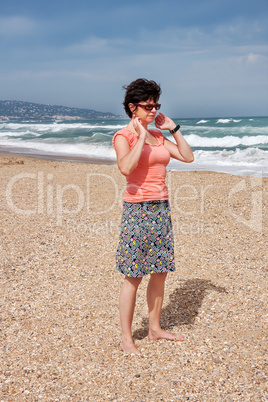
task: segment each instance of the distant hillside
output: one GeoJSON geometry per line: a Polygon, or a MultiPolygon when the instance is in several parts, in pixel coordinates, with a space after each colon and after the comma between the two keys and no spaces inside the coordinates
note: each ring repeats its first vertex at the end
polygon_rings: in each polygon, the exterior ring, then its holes
{"type": "Polygon", "coordinates": [[[110,113],[101,112],[89,109],[84,109],[61,106],[40,104],[22,101],[18,101],[2,100],[0,103],[0,120],[53,120],[57,119],[72,120],[84,120],[107,119],[116,119],[120,118],[120,116],[110,113]]]}

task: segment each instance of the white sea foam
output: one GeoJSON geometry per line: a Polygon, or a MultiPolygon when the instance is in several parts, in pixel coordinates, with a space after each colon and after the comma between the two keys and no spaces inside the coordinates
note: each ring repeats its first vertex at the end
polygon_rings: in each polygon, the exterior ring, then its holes
{"type": "Polygon", "coordinates": [[[233,120],[231,119],[218,119],[216,123],[217,124],[221,123],[222,124],[226,124],[231,122],[233,120]]]}
{"type": "Polygon", "coordinates": [[[5,140],[0,142],[0,146],[12,148],[20,150],[20,149],[24,149],[24,152],[35,153],[39,154],[66,156],[76,156],[88,158],[95,158],[111,160],[115,160],[115,152],[111,146],[103,145],[92,144],[82,143],[76,143],[72,144],[64,143],[62,138],[61,141],[60,142],[58,138],[54,143],[50,143],[43,141],[42,142],[10,140],[6,141],[5,140]]]}
{"type": "Polygon", "coordinates": [[[203,170],[229,173],[237,175],[250,175],[268,177],[268,167],[267,163],[268,157],[268,151],[265,151],[254,148],[247,148],[249,149],[242,150],[238,149],[234,151],[206,151],[200,150],[194,152],[195,161],[189,165],[176,160],[171,160],[168,166],[168,170],[203,170]]]}
{"type": "Polygon", "coordinates": [[[218,119],[216,123],[217,124],[226,124],[232,122],[233,122],[237,123],[243,121],[240,119],[236,120],[238,119],[228,118],[230,119],[218,119]]]}
{"type": "MultiPolygon", "coordinates": [[[[107,133],[97,132],[93,134],[92,137],[92,138],[99,137],[106,137],[108,139],[112,138],[111,137],[111,133],[107,133]]],[[[82,136],[81,138],[83,138],[82,136]]]]}
{"type": "Polygon", "coordinates": [[[243,150],[237,149],[234,151],[225,151],[227,150],[219,151],[212,151],[208,152],[201,150],[195,151],[195,159],[197,163],[202,161],[208,164],[214,164],[224,166],[233,166],[234,161],[237,166],[242,165],[250,166],[254,165],[258,165],[260,167],[265,166],[267,160],[268,152],[254,148],[248,148],[243,150]]]}
{"type": "Polygon", "coordinates": [[[234,136],[225,136],[221,138],[213,137],[214,138],[206,137],[202,137],[195,134],[185,135],[185,138],[191,147],[225,147],[229,148],[241,146],[250,146],[264,144],[268,144],[268,136],[261,135],[257,136],[245,136],[241,138],[234,136]]]}
{"type": "Polygon", "coordinates": [[[50,131],[54,132],[67,130],[72,129],[102,129],[117,130],[121,129],[124,125],[120,125],[102,124],[104,125],[97,124],[93,124],[84,122],[76,123],[60,123],[56,122],[37,124],[39,123],[34,123],[28,122],[30,123],[3,123],[1,126],[2,129],[16,130],[25,129],[25,128],[38,131],[50,131]]]}
{"type": "Polygon", "coordinates": [[[38,133],[28,130],[24,131],[4,131],[0,132],[0,138],[3,139],[1,138],[17,137],[21,137],[29,135],[29,134],[34,136],[38,137],[42,135],[42,133],[38,133]]]}
{"type": "Polygon", "coordinates": [[[195,124],[204,124],[210,121],[208,120],[201,120],[195,124]]]}

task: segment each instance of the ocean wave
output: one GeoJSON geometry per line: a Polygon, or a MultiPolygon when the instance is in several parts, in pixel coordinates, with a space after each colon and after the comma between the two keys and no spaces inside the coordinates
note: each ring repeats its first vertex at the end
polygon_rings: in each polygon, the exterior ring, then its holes
{"type": "Polygon", "coordinates": [[[57,142],[50,143],[43,141],[42,142],[10,140],[0,140],[0,146],[20,149],[24,149],[32,153],[54,155],[74,156],[94,158],[94,157],[98,158],[115,160],[115,152],[113,148],[109,145],[84,143],[74,143],[74,144],[59,142],[57,139],[57,142]]]}
{"type": "Polygon", "coordinates": [[[268,171],[267,163],[268,157],[268,151],[265,151],[254,148],[247,148],[249,149],[242,150],[238,149],[234,151],[209,151],[199,150],[194,152],[195,159],[193,163],[188,164],[172,159],[168,166],[168,170],[179,170],[183,171],[188,170],[192,171],[194,170],[222,172],[238,175],[257,176],[268,177],[268,171]]]}
{"type": "MultiPolygon", "coordinates": [[[[181,127],[181,131],[185,137],[191,135],[195,135],[199,136],[203,138],[211,138],[213,142],[214,138],[218,139],[224,138],[230,136],[237,138],[242,138],[245,136],[253,136],[257,137],[262,135],[268,137],[268,125],[259,127],[245,126],[238,126],[234,127],[226,126],[209,126],[206,124],[202,125],[190,126],[185,126],[181,127]]],[[[172,140],[172,136],[168,134],[167,137],[172,140]]]]}
{"type": "MultiPolygon", "coordinates": [[[[257,148],[250,147],[245,149],[238,149],[232,150],[228,149],[218,150],[198,150],[194,151],[195,161],[189,165],[172,159],[168,167],[169,170],[205,170],[226,172],[238,174],[254,175],[256,172],[264,176],[268,176],[267,166],[268,156],[268,152],[257,148]]],[[[11,149],[16,153],[30,154],[38,156],[65,157],[71,160],[72,158],[79,157],[91,159],[98,159],[104,162],[109,161],[116,162],[116,153],[110,144],[79,143],[49,142],[22,141],[15,139],[13,140],[4,140],[0,142],[0,147],[11,149]]]]}
{"type": "Polygon", "coordinates": [[[48,131],[55,132],[72,129],[96,129],[119,130],[124,126],[121,124],[114,125],[110,124],[94,124],[85,122],[69,123],[54,122],[48,123],[33,123],[29,122],[25,123],[5,123],[7,122],[1,124],[1,129],[15,130],[28,129],[39,131],[48,131]]]}
{"type": "MultiPolygon", "coordinates": [[[[172,159],[168,168],[178,170],[197,170],[226,171],[245,172],[262,171],[267,177],[268,155],[268,118],[235,118],[179,119],[174,121],[180,124],[184,136],[194,151],[195,161],[189,165],[172,159]]],[[[127,121],[122,120],[115,122],[107,121],[90,121],[84,122],[80,121],[44,122],[6,122],[0,123],[0,147],[14,150],[18,153],[23,149],[23,154],[42,155],[57,157],[62,157],[71,159],[77,157],[98,159],[102,161],[116,161],[116,156],[112,144],[113,134],[125,125],[127,121]]],[[[167,130],[162,133],[174,142],[174,140],[167,130]]],[[[148,128],[155,128],[153,123],[148,128]]]]}
{"type": "MultiPolygon", "coordinates": [[[[110,156],[115,154],[111,144],[82,142],[77,140],[73,143],[66,142],[62,137],[61,139],[50,139],[46,141],[39,142],[28,140],[30,141],[14,140],[8,140],[2,139],[0,142],[0,146],[7,146],[21,148],[21,147],[29,149],[54,153],[61,153],[73,155],[81,155],[85,156],[89,154],[110,156]]],[[[228,161],[228,163],[240,160],[249,160],[254,163],[265,158],[267,163],[268,151],[250,147],[245,149],[238,149],[232,150],[225,149],[219,150],[195,150],[195,158],[202,158],[204,155],[207,160],[209,156],[218,157],[222,160],[228,161]]],[[[213,147],[209,143],[210,148],[213,147]]],[[[268,141],[267,137],[265,141],[268,141]]]]}
{"type": "Polygon", "coordinates": [[[195,134],[185,135],[185,139],[186,139],[190,146],[195,147],[224,147],[229,148],[241,146],[248,146],[268,144],[268,136],[261,135],[253,136],[244,136],[241,138],[234,136],[225,136],[221,138],[213,137],[212,138],[208,137],[202,137],[195,134]]]}
{"type": "MultiPolygon", "coordinates": [[[[50,136],[39,138],[41,134],[33,133],[29,131],[23,133],[7,133],[0,135],[0,145],[10,145],[14,144],[17,146],[23,142],[24,146],[28,146],[32,147],[33,145],[41,150],[43,145],[49,146],[50,143],[52,147],[64,144],[71,147],[73,144],[88,145],[90,143],[100,147],[103,145],[111,147],[112,137],[112,133],[96,132],[86,136],[82,136],[78,135],[69,137],[70,136],[50,136]]],[[[190,134],[184,136],[189,145],[194,148],[225,148],[248,147],[254,147],[266,146],[268,143],[268,135],[243,136],[242,138],[235,136],[213,137],[200,136],[196,134],[190,134]]]]}
{"type": "Polygon", "coordinates": [[[201,120],[196,123],[197,124],[204,124],[210,121],[208,120],[201,120]]]}
{"type": "MultiPolygon", "coordinates": [[[[58,135],[68,138],[76,137],[82,135],[94,135],[96,132],[111,136],[125,125],[122,120],[122,124],[108,124],[96,122],[68,122],[34,123],[30,122],[24,123],[0,123],[0,136],[13,137],[13,136],[20,137],[30,134],[37,137],[43,134],[53,137],[58,135]]],[[[212,119],[202,119],[195,123],[193,121],[187,121],[184,125],[182,121],[179,123],[182,125],[181,130],[184,135],[198,135],[209,138],[220,138],[230,136],[239,137],[254,135],[268,135],[268,126],[263,120],[262,125],[251,125],[248,118],[243,125],[237,124],[243,120],[230,118],[229,119],[218,119],[217,121],[212,119]],[[228,123],[236,123],[234,124],[226,124],[228,123]]],[[[155,128],[154,124],[150,124],[149,128],[155,128]]],[[[166,132],[163,133],[167,136],[166,132]]],[[[213,143],[214,139],[211,140],[213,143]]]]}
{"type": "Polygon", "coordinates": [[[98,140],[102,139],[106,139],[106,141],[111,140],[112,136],[110,135],[113,133],[108,132],[110,133],[95,132],[97,133],[92,133],[94,134],[90,137],[93,139],[98,139],[98,140]]]}
{"type": "Polygon", "coordinates": [[[19,133],[20,131],[21,130],[28,130],[40,132],[47,131],[51,131],[51,130],[53,126],[49,124],[35,124],[31,123],[27,124],[19,123],[4,123],[6,124],[1,124],[0,129],[1,127],[1,131],[8,130],[12,130],[14,133],[17,129],[19,133]]]}
{"type": "Polygon", "coordinates": [[[248,148],[243,150],[237,149],[234,151],[208,151],[198,150],[194,152],[195,157],[195,161],[200,163],[201,161],[207,164],[214,164],[222,166],[233,166],[234,164],[237,166],[243,165],[244,166],[252,166],[267,167],[268,151],[264,151],[256,148],[248,148]]]}
{"type": "Polygon", "coordinates": [[[240,119],[237,120],[232,118],[227,119],[227,118],[225,119],[218,119],[216,123],[217,124],[225,124],[233,122],[237,123],[243,121],[240,119]]]}
{"type": "Polygon", "coordinates": [[[22,137],[22,139],[25,135],[25,137],[29,135],[38,137],[42,135],[42,133],[38,133],[30,131],[31,130],[27,130],[25,131],[5,131],[1,132],[0,130],[0,136],[1,140],[3,138],[18,137],[22,137]]]}

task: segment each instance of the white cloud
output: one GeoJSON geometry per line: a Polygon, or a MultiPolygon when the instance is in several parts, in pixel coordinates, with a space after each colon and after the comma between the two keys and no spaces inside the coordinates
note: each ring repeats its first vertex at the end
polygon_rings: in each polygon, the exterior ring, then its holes
{"type": "Polygon", "coordinates": [[[70,46],[66,49],[67,51],[76,52],[80,52],[85,53],[95,51],[103,51],[103,49],[107,48],[108,40],[100,37],[93,36],[91,37],[86,39],[80,43],[75,44],[70,46]]]}
{"type": "Polygon", "coordinates": [[[35,30],[36,24],[32,19],[20,16],[11,16],[9,17],[0,17],[0,35],[2,36],[11,37],[25,35],[29,35],[35,30]]]}
{"type": "Polygon", "coordinates": [[[260,57],[261,56],[253,53],[250,53],[247,57],[247,61],[250,63],[254,63],[259,61],[260,57]]]}
{"type": "Polygon", "coordinates": [[[258,54],[267,54],[267,45],[256,39],[256,27],[250,27],[245,23],[239,22],[218,25],[209,29],[205,27],[171,27],[160,29],[154,33],[153,38],[149,30],[144,29],[138,33],[138,41],[142,54],[144,49],[148,49],[148,53],[154,53],[156,50],[163,54],[176,52],[191,54],[201,54],[212,53],[214,58],[216,54],[220,55],[224,54],[230,54],[238,52],[246,55],[250,53],[256,54],[256,47],[258,47],[258,54]]]}

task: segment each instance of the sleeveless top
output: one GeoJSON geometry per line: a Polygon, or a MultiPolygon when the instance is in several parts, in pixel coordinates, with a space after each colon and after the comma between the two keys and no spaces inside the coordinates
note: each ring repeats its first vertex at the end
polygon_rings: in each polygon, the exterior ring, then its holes
{"type": "MultiPolygon", "coordinates": [[[[142,152],[139,161],[133,171],[127,176],[126,175],[127,184],[123,200],[127,202],[138,202],[162,200],[168,200],[168,190],[165,182],[166,174],[166,167],[170,160],[170,154],[164,145],[164,137],[160,130],[150,129],[149,132],[158,140],[158,145],[144,144],[142,152]]],[[[135,145],[139,138],[137,135],[126,128],[123,128],[114,135],[113,140],[113,147],[117,135],[123,135],[128,141],[130,149],[135,145]]]]}

